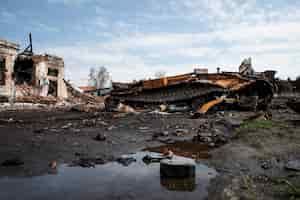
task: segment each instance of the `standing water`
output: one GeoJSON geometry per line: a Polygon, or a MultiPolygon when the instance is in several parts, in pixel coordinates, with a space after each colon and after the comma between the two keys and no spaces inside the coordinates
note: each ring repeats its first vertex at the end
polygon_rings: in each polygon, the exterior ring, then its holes
{"type": "Polygon", "coordinates": [[[69,167],[68,165],[62,165],[58,167],[56,174],[25,178],[14,178],[6,177],[0,179],[0,199],[7,200],[57,200],[61,199],[66,200],[72,200],[93,199],[97,200],[104,199],[114,200],[115,199],[155,199],[159,200],[164,199],[170,199],[174,200],[179,199],[197,199],[199,200],[207,198],[207,190],[210,180],[216,176],[216,171],[201,164],[196,164],[196,175],[194,179],[166,179],[160,177],[160,167],[159,163],[144,163],[142,159],[144,156],[149,154],[149,152],[141,152],[129,156],[136,158],[136,161],[127,166],[122,165],[116,162],[112,162],[102,165],[98,165],[94,168],[69,167]]]}

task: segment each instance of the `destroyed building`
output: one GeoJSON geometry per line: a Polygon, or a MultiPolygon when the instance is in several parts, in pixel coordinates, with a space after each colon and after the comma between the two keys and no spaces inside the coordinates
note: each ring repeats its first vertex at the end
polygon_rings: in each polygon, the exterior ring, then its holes
{"type": "Polygon", "coordinates": [[[14,96],[18,97],[27,96],[51,96],[57,98],[67,98],[67,90],[63,79],[64,77],[64,62],[62,58],[55,56],[46,54],[38,55],[34,54],[32,51],[28,51],[20,52],[20,45],[4,40],[0,40],[0,96],[5,97],[9,97],[14,96]],[[43,91],[42,84],[46,79],[47,85],[47,90],[43,91]]]}

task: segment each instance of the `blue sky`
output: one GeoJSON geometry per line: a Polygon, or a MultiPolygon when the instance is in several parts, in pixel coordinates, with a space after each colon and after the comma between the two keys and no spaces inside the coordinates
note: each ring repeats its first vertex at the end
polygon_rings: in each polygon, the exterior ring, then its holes
{"type": "Polygon", "coordinates": [[[207,67],[211,73],[218,67],[226,71],[236,71],[243,58],[252,57],[254,68],[258,71],[270,69],[278,70],[280,78],[294,78],[300,74],[300,1],[294,0],[276,0],[272,1],[262,0],[168,0],[29,0],[25,1],[13,0],[1,0],[0,15],[0,38],[20,43],[25,48],[28,33],[32,31],[35,53],[42,53],[46,52],[64,57],[66,68],[66,77],[79,85],[87,84],[87,76],[90,67],[106,66],[115,81],[127,81],[152,77],[158,71],[164,71],[169,75],[189,72],[198,67],[207,67]]]}

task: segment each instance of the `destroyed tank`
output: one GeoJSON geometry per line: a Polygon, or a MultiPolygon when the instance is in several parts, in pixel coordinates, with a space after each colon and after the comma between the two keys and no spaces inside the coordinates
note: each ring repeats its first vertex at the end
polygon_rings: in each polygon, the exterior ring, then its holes
{"type": "Polygon", "coordinates": [[[113,89],[110,96],[106,100],[106,109],[111,110],[121,103],[129,105],[133,107],[147,107],[163,105],[185,106],[190,108],[199,113],[204,113],[213,108],[223,107],[223,109],[230,107],[249,110],[266,109],[272,100],[273,94],[273,86],[270,80],[265,77],[262,73],[254,75],[255,74],[247,74],[224,72],[220,73],[204,74],[194,72],[192,73],[175,76],[166,77],[150,80],[145,80],[128,84],[120,83],[113,83],[113,89]]]}

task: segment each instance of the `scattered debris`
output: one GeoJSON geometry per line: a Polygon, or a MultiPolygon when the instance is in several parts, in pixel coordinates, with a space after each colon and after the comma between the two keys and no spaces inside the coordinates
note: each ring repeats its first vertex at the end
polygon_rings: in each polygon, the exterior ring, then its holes
{"type": "Polygon", "coordinates": [[[166,107],[168,106],[163,104],[159,106],[160,110],[160,112],[166,112],[168,107],[166,107]]]}
{"type": "Polygon", "coordinates": [[[71,123],[69,123],[61,127],[63,129],[67,129],[71,128],[73,124],[71,123]]]}
{"type": "Polygon", "coordinates": [[[24,161],[19,158],[13,158],[11,159],[6,160],[0,164],[2,165],[0,166],[8,167],[13,166],[17,166],[24,165],[24,161]]]}
{"type": "Polygon", "coordinates": [[[165,156],[159,153],[150,153],[143,157],[143,159],[142,159],[144,163],[148,164],[153,163],[160,162],[161,160],[166,158],[165,156]]]}
{"type": "Polygon", "coordinates": [[[187,129],[176,129],[174,133],[175,136],[184,136],[189,134],[191,132],[187,129]]]}
{"type": "Polygon", "coordinates": [[[97,135],[94,139],[97,141],[105,141],[107,137],[106,136],[105,134],[97,134],[97,135]]]}
{"type": "Polygon", "coordinates": [[[287,102],[287,106],[293,110],[294,111],[298,113],[300,113],[300,101],[295,99],[291,100],[287,102]]]}
{"type": "Polygon", "coordinates": [[[127,105],[120,103],[119,104],[117,108],[117,111],[123,113],[135,113],[136,111],[131,107],[127,105]]]}
{"type": "Polygon", "coordinates": [[[129,166],[131,163],[136,162],[136,159],[132,157],[129,155],[124,155],[116,159],[117,162],[124,166],[129,166]]]}
{"type": "Polygon", "coordinates": [[[118,128],[114,125],[111,126],[106,129],[109,131],[113,131],[111,130],[118,128]]]}
{"type": "Polygon", "coordinates": [[[287,162],[285,165],[285,167],[287,170],[300,171],[300,160],[294,160],[287,162]]]}
{"type": "Polygon", "coordinates": [[[88,157],[84,158],[79,158],[78,160],[71,162],[73,163],[69,165],[72,167],[74,167],[78,166],[86,168],[92,168],[96,166],[97,165],[105,164],[105,160],[104,160],[101,158],[91,158],[88,157]]]}
{"type": "Polygon", "coordinates": [[[272,118],[272,114],[268,112],[259,112],[255,114],[248,117],[249,118],[244,121],[262,120],[271,120],[272,118]]]}
{"type": "Polygon", "coordinates": [[[52,161],[49,163],[49,167],[52,169],[56,169],[57,167],[57,161],[52,161]]]}

